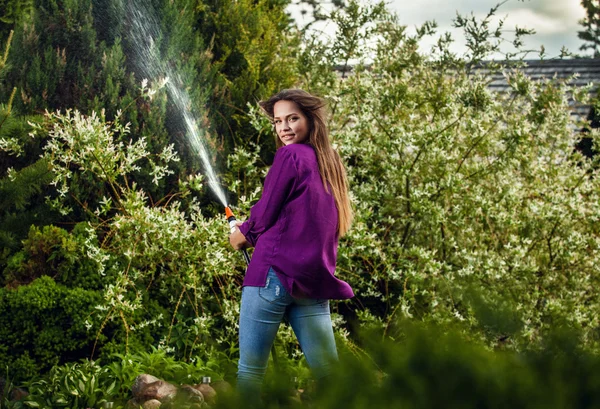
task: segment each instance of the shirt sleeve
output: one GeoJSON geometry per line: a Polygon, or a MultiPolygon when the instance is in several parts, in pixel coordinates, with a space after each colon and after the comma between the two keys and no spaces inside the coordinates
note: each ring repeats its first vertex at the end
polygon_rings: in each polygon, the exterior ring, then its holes
{"type": "Polygon", "coordinates": [[[252,246],[255,246],[260,236],[275,224],[287,199],[293,190],[298,172],[295,161],[289,150],[284,147],[278,150],[275,156],[274,161],[265,179],[262,195],[258,202],[250,209],[250,218],[239,227],[241,232],[252,246]]]}

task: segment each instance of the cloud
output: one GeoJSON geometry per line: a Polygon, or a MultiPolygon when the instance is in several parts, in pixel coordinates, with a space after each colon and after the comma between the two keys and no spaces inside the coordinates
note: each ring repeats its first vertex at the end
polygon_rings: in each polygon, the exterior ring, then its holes
{"type": "MultiPolygon", "coordinates": [[[[577,33],[581,28],[578,21],[586,16],[579,0],[509,0],[500,7],[496,13],[495,24],[501,18],[505,18],[504,29],[507,33],[507,38],[512,38],[510,32],[514,27],[535,29],[536,35],[527,37],[526,42],[531,48],[539,49],[543,43],[550,55],[558,55],[562,46],[566,46],[572,51],[577,51],[582,42],[577,38],[577,33]]],[[[439,34],[448,31],[453,33],[454,38],[460,41],[461,36],[460,32],[452,28],[452,21],[456,16],[457,12],[464,16],[474,15],[480,19],[486,16],[492,8],[503,0],[421,0],[409,2],[402,0],[392,0],[389,4],[389,9],[398,14],[400,22],[412,28],[419,25],[428,20],[435,20],[439,26],[439,34]]]]}
{"type": "Polygon", "coordinates": [[[506,10],[510,11],[516,9],[528,9],[532,11],[536,14],[546,16],[550,18],[576,24],[578,20],[584,17],[584,10],[580,3],[580,0],[526,0],[524,1],[510,1],[505,4],[506,10]]]}
{"type": "MultiPolygon", "coordinates": [[[[578,20],[584,17],[584,11],[578,0],[509,0],[500,7],[496,14],[501,17],[508,16],[507,24],[516,25],[510,21],[516,21],[519,26],[526,26],[530,28],[534,28],[539,32],[547,33],[553,31],[558,33],[567,31],[566,27],[573,28],[578,27],[578,20]]],[[[468,15],[472,12],[475,16],[482,17],[488,14],[490,10],[498,4],[501,0],[423,0],[408,2],[401,0],[392,0],[389,4],[389,8],[398,14],[401,23],[411,26],[422,24],[425,20],[434,20],[442,26],[449,25],[455,17],[457,12],[463,15],[468,15]]]]}
{"type": "MultiPolygon", "coordinates": [[[[523,8],[512,10],[505,16],[500,15],[495,19],[496,23],[500,18],[505,18],[505,22],[504,27],[507,29],[514,29],[514,27],[533,29],[539,34],[568,33],[573,31],[573,26],[565,23],[564,19],[546,14],[541,13],[531,9],[523,8]]],[[[478,15],[479,19],[485,17],[484,15],[478,15]]]]}
{"type": "MultiPolygon", "coordinates": [[[[578,22],[585,17],[585,12],[579,0],[509,0],[502,5],[496,13],[496,18],[492,25],[492,30],[500,18],[506,18],[504,26],[505,38],[512,41],[515,27],[535,29],[536,34],[525,38],[526,48],[538,50],[544,46],[549,56],[558,56],[562,47],[565,46],[573,52],[577,52],[582,43],[577,36],[577,32],[582,29],[578,22]]],[[[424,40],[422,49],[427,50],[434,44],[438,36],[449,31],[457,42],[452,47],[454,51],[464,51],[464,37],[461,31],[452,27],[452,22],[458,13],[464,16],[474,15],[480,19],[486,16],[490,10],[504,0],[386,0],[388,9],[398,15],[400,24],[407,25],[409,33],[415,33],[415,27],[420,26],[426,21],[435,20],[438,24],[438,35],[424,40]]],[[[334,27],[319,27],[332,35],[334,27]]]]}

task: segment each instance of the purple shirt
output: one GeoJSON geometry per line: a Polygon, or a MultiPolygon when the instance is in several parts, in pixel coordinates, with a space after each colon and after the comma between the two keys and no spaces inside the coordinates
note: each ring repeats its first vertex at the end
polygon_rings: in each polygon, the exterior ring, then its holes
{"type": "Polygon", "coordinates": [[[287,291],[294,297],[321,299],[345,299],[353,297],[353,291],[347,283],[338,279],[334,276],[337,254],[338,239],[337,234],[338,214],[333,195],[325,191],[320,175],[316,155],[312,146],[304,144],[292,144],[280,148],[276,153],[273,164],[266,177],[261,198],[251,209],[249,219],[240,226],[240,231],[255,249],[245,275],[243,285],[262,287],[266,285],[266,278],[269,268],[273,269],[287,291]]]}

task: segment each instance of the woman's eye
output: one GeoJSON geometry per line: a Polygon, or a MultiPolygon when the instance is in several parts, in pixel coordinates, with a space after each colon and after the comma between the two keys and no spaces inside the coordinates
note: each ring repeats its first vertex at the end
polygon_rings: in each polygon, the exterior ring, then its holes
{"type": "Polygon", "coordinates": [[[297,117],[292,117],[291,116],[290,121],[295,121],[299,118],[297,117]]]}

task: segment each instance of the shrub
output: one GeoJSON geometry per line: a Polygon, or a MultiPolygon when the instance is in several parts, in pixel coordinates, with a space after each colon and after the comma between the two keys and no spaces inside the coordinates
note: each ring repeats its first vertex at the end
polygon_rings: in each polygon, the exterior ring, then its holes
{"type": "Polygon", "coordinates": [[[85,245],[86,241],[96,239],[90,236],[84,225],[79,225],[70,233],[63,229],[53,226],[45,226],[41,229],[32,226],[27,239],[23,241],[23,249],[10,258],[4,274],[8,286],[14,288],[20,285],[27,284],[44,275],[52,277],[56,282],[71,288],[98,290],[102,288],[102,277],[98,272],[98,264],[87,257],[85,245]]]}
{"type": "Polygon", "coordinates": [[[45,371],[55,365],[89,356],[91,352],[91,345],[97,333],[89,325],[89,317],[101,297],[99,292],[75,288],[71,288],[58,284],[49,276],[42,276],[26,286],[21,286],[16,289],[0,288],[0,359],[0,367],[8,369],[10,378],[21,380],[45,371]]]}
{"type": "MultiPolygon", "coordinates": [[[[373,34],[344,39],[346,32],[319,47],[305,49],[308,59],[329,68],[337,60],[327,57],[335,45],[356,38],[363,53],[351,55],[359,60],[350,76],[332,81],[331,77],[311,76],[304,82],[309,89],[322,90],[330,103],[332,139],[346,162],[356,216],[353,228],[340,245],[337,273],[354,287],[357,298],[337,306],[350,322],[389,328],[397,315],[442,324],[462,321],[467,332],[486,339],[491,345],[520,348],[539,343],[543,334],[563,320],[580,329],[581,341],[591,348],[598,348],[598,291],[600,266],[596,261],[600,255],[598,159],[585,158],[575,150],[579,125],[571,115],[571,101],[586,101],[588,89],[576,90],[566,81],[536,81],[525,76],[514,63],[498,62],[487,67],[504,71],[512,91],[504,94],[487,91],[487,72],[472,70],[473,65],[496,49],[494,37],[476,36],[472,26],[466,33],[471,48],[463,58],[450,52],[447,43],[440,41],[431,54],[421,54],[417,46],[426,29],[411,37],[394,17],[382,12],[377,20],[362,20],[373,8],[355,5],[340,17],[340,27],[353,27],[352,32],[373,34]],[[476,313],[477,306],[486,305],[488,310],[514,310],[511,326],[498,326],[492,317],[476,313]]],[[[458,19],[457,23],[490,28],[489,17],[481,22],[458,19]]],[[[350,48],[335,57],[344,61],[350,48]]]]}

